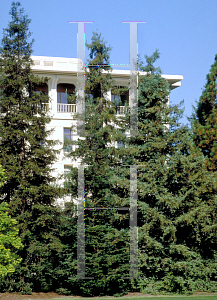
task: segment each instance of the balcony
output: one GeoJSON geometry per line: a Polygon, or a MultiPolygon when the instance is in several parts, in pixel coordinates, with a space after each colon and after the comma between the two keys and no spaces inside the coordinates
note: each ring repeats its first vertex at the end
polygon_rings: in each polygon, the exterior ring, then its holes
{"type": "Polygon", "coordinates": [[[58,103],[57,106],[57,112],[60,113],[76,113],[76,104],[66,104],[58,103]]]}
{"type": "MultiPolygon", "coordinates": [[[[60,113],[76,113],[76,104],[62,104],[58,103],[57,106],[57,112],[60,113]]],[[[127,107],[125,106],[118,106],[116,112],[117,110],[117,115],[125,115],[125,114],[127,111],[127,107]]],[[[48,104],[43,104],[44,107],[43,107],[45,111],[48,111],[49,107],[48,108],[48,104]]]]}
{"type": "Polygon", "coordinates": [[[42,110],[45,112],[49,111],[49,103],[42,103],[42,110]]]}
{"type": "Polygon", "coordinates": [[[125,106],[117,106],[117,115],[125,115],[125,114],[127,111],[127,107],[125,106]]]}

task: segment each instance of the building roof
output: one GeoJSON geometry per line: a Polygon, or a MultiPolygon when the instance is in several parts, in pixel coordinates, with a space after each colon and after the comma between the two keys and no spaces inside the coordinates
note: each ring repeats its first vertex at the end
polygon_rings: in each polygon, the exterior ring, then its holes
{"type": "MultiPolygon", "coordinates": [[[[70,76],[77,76],[78,66],[83,66],[83,64],[81,60],[77,58],[52,57],[44,56],[32,56],[32,59],[34,63],[34,65],[32,68],[35,73],[42,74],[51,74],[62,75],[64,74],[70,76]]],[[[162,74],[161,76],[166,79],[169,83],[171,88],[171,90],[181,86],[181,80],[183,80],[183,76],[181,75],[170,75],[162,74]]],[[[124,80],[128,81],[129,79],[130,74],[130,70],[121,70],[113,69],[112,72],[113,77],[117,79],[124,80]]],[[[145,75],[147,73],[145,72],[140,72],[141,75],[145,75]]]]}

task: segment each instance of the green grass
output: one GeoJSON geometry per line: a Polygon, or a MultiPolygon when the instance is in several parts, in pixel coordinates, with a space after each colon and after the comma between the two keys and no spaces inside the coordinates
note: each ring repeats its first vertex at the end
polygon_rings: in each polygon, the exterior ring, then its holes
{"type": "MultiPolygon", "coordinates": [[[[153,299],[162,300],[167,300],[165,299],[174,300],[178,300],[176,299],[185,300],[217,300],[217,294],[213,295],[209,294],[211,295],[192,295],[188,296],[184,295],[170,296],[166,295],[164,296],[138,296],[132,297],[128,296],[116,297],[85,297],[77,298],[76,299],[80,300],[97,300],[101,299],[102,300],[106,299],[110,299],[132,300],[155,300],[153,299]]],[[[67,300],[74,299],[74,297],[67,297],[67,300]]],[[[64,300],[62,299],[52,299],[55,300],[64,300]]]]}

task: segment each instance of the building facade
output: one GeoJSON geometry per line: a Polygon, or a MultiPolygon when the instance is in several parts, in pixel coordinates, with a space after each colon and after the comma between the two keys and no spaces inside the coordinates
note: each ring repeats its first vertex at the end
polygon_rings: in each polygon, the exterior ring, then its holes
{"type": "MultiPolygon", "coordinates": [[[[38,88],[41,91],[47,92],[50,98],[50,103],[44,104],[44,108],[49,114],[51,118],[51,121],[48,127],[54,129],[52,139],[60,141],[60,143],[56,148],[61,151],[58,159],[54,164],[55,174],[53,175],[57,176],[68,172],[71,166],[77,166],[80,162],[72,162],[70,158],[67,158],[64,154],[68,149],[63,150],[64,139],[75,140],[78,138],[77,132],[71,129],[72,125],[76,125],[76,103],[68,104],[67,96],[73,94],[78,85],[77,82],[78,67],[82,62],[75,58],[46,57],[42,56],[31,56],[35,66],[32,67],[33,73],[43,77],[49,77],[48,84],[49,85],[38,88]]],[[[112,75],[117,86],[129,87],[130,71],[128,70],[113,70],[112,75]]],[[[161,75],[169,82],[171,90],[181,86],[181,81],[184,77],[180,75],[161,75]]],[[[121,96],[121,102],[129,101],[129,95],[126,93],[121,96]]],[[[65,201],[70,200],[67,196],[66,199],[60,199],[58,203],[60,206],[64,206],[65,201]]],[[[112,100],[115,97],[110,90],[107,95],[108,99],[112,100]]],[[[119,114],[124,114],[124,106],[120,106],[117,112],[119,114]]]]}

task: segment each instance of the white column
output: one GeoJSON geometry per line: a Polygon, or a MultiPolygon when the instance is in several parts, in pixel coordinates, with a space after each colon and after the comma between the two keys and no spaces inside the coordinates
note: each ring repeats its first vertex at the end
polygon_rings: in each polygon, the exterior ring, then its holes
{"type": "Polygon", "coordinates": [[[111,101],[111,88],[105,95],[105,99],[108,101],[111,101]]]}
{"type": "Polygon", "coordinates": [[[59,77],[60,76],[55,75],[54,74],[48,82],[49,95],[51,102],[51,112],[52,114],[56,114],[57,112],[57,84],[59,77]]]}

